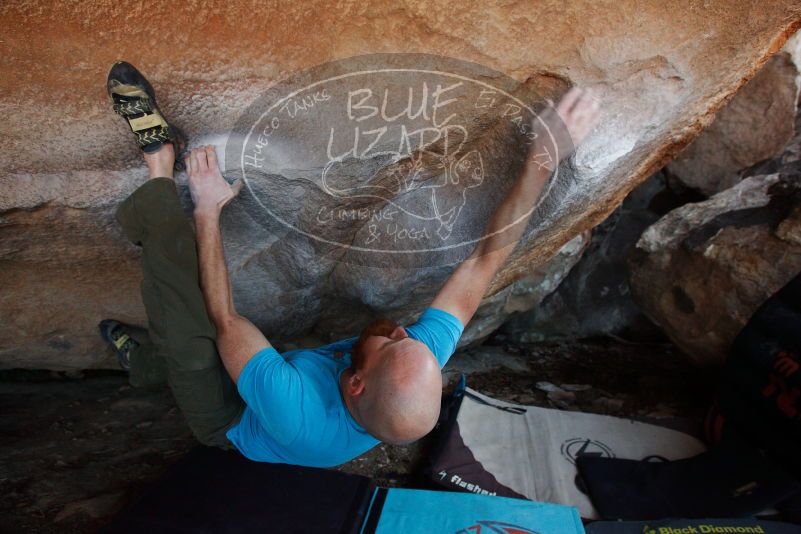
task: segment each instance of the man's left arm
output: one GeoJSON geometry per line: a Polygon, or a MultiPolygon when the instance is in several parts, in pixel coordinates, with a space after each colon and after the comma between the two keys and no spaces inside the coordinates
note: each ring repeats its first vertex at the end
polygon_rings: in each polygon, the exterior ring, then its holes
{"type": "MultiPolygon", "coordinates": [[[[556,136],[558,155],[552,155],[552,164],[543,163],[540,157],[546,147],[535,139],[529,152],[523,169],[504,200],[496,210],[488,223],[485,233],[489,237],[479,242],[473,253],[456,268],[430,306],[450,313],[466,325],[475,313],[496,274],[512,252],[523,234],[538,199],[557,164],[571,154],[573,150],[599,121],[600,114],[597,101],[584,90],[574,88],[569,90],[559,103],[555,111],[549,110],[541,116],[542,120],[556,136]]],[[[541,138],[546,136],[545,130],[535,126],[535,132],[539,129],[541,138]]]]}
{"type": "Polygon", "coordinates": [[[222,177],[213,146],[195,148],[186,159],[190,190],[195,207],[194,212],[195,219],[199,265],[200,283],[208,314],[217,331],[216,344],[224,366],[234,382],[238,382],[239,376],[253,356],[271,344],[257,327],[236,312],[233,301],[229,276],[225,263],[220,224],[220,215],[223,209],[238,193],[241,188],[241,181],[232,186],[222,177]]]}

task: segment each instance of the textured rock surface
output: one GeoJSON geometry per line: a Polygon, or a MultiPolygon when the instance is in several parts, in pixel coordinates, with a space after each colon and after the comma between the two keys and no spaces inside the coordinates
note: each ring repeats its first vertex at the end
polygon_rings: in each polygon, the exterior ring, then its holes
{"type": "Polygon", "coordinates": [[[572,339],[611,334],[638,340],[658,338],[661,334],[636,306],[630,295],[627,257],[643,231],[671,208],[676,207],[678,199],[667,188],[665,176],[660,171],[633,190],[620,207],[601,224],[593,229],[591,241],[581,259],[555,291],[546,297],[539,306],[515,315],[504,325],[503,332],[511,341],[526,342],[565,338],[572,339]]]}
{"type": "Polygon", "coordinates": [[[703,202],[688,204],[671,212],[645,231],[632,255],[631,284],[635,299],[643,311],[657,323],[669,337],[697,363],[704,365],[721,365],[734,338],[760,304],[782,287],[801,270],[801,162],[795,161],[784,166],[780,173],[753,176],[703,202]]]}
{"type": "MultiPolygon", "coordinates": [[[[112,216],[115,206],[144,180],[145,172],[125,126],[109,110],[103,85],[108,66],[121,57],[141,67],[156,85],[162,107],[197,143],[201,135],[226,134],[246,107],[276,81],[291,73],[334,59],[375,52],[425,52],[474,61],[555,94],[571,83],[598,87],[607,119],[590,137],[533,218],[524,242],[493,284],[493,295],[538,272],[564,272],[564,267],[545,266],[561,249],[567,258],[578,243],[562,248],[605,218],[637,184],[672,157],[706,125],[719,107],[777,51],[801,21],[801,5],[791,0],[690,2],[677,6],[620,2],[616,4],[544,2],[528,7],[506,3],[479,9],[454,9],[452,2],[361,5],[357,2],[284,4],[263,7],[247,2],[203,2],[193,6],[157,3],[134,7],[98,0],[82,4],[39,1],[1,5],[0,109],[5,113],[0,205],[0,365],[56,368],[104,366],[109,363],[94,330],[98,319],[109,316],[142,324],[145,315],[138,295],[139,273],[137,251],[124,243],[112,216]]],[[[246,249],[235,240],[227,251],[230,265],[240,267],[247,257],[260,260],[233,274],[239,308],[275,339],[291,339],[313,330],[324,337],[354,333],[369,315],[381,312],[405,321],[425,307],[451,268],[369,271],[323,261],[300,241],[254,235],[246,249]]],[[[497,325],[497,302],[491,297],[465,339],[479,338],[478,325],[497,325]]],[[[226,215],[226,237],[234,235],[245,212],[234,210],[226,215]]],[[[488,205],[481,198],[465,215],[481,220],[488,205]]],[[[360,224],[342,231],[358,234],[360,224]]],[[[500,307],[516,306],[509,298],[500,307]]]]}
{"type": "Polygon", "coordinates": [[[798,49],[801,44],[796,34],[782,51],[771,58],[760,72],[738,92],[736,96],[717,114],[712,124],[673,161],[667,167],[669,172],[675,176],[684,184],[709,196],[728,188],[743,179],[738,173],[779,153],[794,135],[793,119],[796,113],[801,77],[798,61],[801,57],[798,49]]]}
{"type": "Polygon", "coordinates": [[[510,339],[523,342],[556,338],[578,338],[609,334],[640,340],[652,339],[661,335],[652,323],[640,312],[630,295],[627,258],[643,231],[669,211],[689,202],[697,202],[742,180],[744,175],[773,173],[786,162],[798,159],[796,152],[800,145],[797,141],[781,153],[798,128],[795,120],[800,77],[798,66],[801,55],[801,34],[795,34],[781,51],[770,59],[759,73],[741,89],[727,105],[717,113],[714,121],[662,172],[656,174],[632,191],[620,207],[601,224],[593,229],[591,242],[581,259],[555,292],[547,296],[540,305],[513,317],[504,325],[504,332],[510,339]]]}

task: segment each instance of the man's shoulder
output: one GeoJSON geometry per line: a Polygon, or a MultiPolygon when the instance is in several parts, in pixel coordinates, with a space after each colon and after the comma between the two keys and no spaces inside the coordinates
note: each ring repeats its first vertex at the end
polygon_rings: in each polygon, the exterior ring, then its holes
{"type": "Polygon", "coordinates": [[[308,400],[316,399],[326,405],[330,404],[329,398],[331,390],[336,390],[340,373],[351,365],[350,354],[343,351],[335,351],[318,347],[314,348],[298,349],[284,353],[283,355],[287,362],[294,368],[300,383],[303,387],[304,395],[308,400]]]}
{"type": "Polygon", "coordinates": [[[348,362],[353,343],[336,342],[322,346],[298,349],[287,351],[281,354],[288,362],[305,359],[317,360],[321,359],[328,360],[332,360],[336,362],[348,362]]]}
{"type": "Polygon", "coordinates": [[[463,332],[464,326],[459,319],[447,311],[432,307],[427,307],[416,322],[406,328],[408,336],[425,344],[431,351],[437,359],[442,368],[454,351],[463,332]]]}
{"type": "Polygon", "coordinates": [[[325,353],[329,353],[334,354],[339,353],[346,354],[350,352],[358,337],[350,337],[343,339],[334,342],[319,346],[315,350],[325,353]]]}

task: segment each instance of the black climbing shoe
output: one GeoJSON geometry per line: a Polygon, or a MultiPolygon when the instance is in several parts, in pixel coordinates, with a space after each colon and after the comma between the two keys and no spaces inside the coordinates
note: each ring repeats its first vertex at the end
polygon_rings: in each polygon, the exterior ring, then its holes
{"type": "Polygon", "coordinates": [[[186,146],[186,137],[180,129],[168,123],[157,107],[154,90],[148,81],[137,69],[127,62],[119,61],[114,64],[109,72],[107,82],[107,90],[113,102],[114,111],[126,119],[136,138],[138,146],[146,153],[156,153],[165,143],[173,143],[176,155],[175,170],[183,170],[183,152],[186,146]]]}
{"type": "Polygon", "coordinates": [[[100,322],[98,326],[103,339],[112,345],[116,353],[120,366],[126,371],[130,371],[130,355],[140,344],[130,336],[125,330],[125,326],[117,321],[108,319],[100,322]]]}

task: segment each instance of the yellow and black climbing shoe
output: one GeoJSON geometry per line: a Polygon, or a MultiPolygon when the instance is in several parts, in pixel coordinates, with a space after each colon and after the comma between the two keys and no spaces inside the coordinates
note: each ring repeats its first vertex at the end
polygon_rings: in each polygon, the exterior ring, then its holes
{"type": "Polygon", "coordinates": [[[180,167],[183,162],[182,153],[186,145],[186,138],[180,129],[168,123],[158,108],[153,88],[144,76],[132,65],[122,60],[114,64],[109,72],[107,82],[107,90],[113,102],[114,111],[126,119],[136,138],[138,146],[146,153],[158,152],[165,143],[173,143],[176,154],[176,168],[180,167]]]}
{"type": "Polygon", "coordinates": [[[98,325],[102,338],[114,347],[120,366],[126,371],[130,371],[130,355],[140,344],[127,333],[124,325],[114,320],[107,319],[100,322],[98,325]]]}

